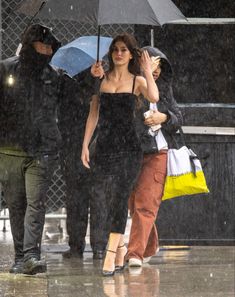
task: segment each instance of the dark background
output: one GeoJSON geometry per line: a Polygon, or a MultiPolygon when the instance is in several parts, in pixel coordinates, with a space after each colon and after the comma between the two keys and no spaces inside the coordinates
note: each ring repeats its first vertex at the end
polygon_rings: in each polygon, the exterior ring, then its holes
{"type": "Polygon", "coordinates": [[[182,12],[186,17],[209,18],[234,18],[235,16],[235,1],[233,0],[199,0],[195,1],[189,0],[172,0],[175,4],[182,12]]]}
{"type": "MultiPolygon", "coordinates": [[[[207,25],[203,24],[191,25],[176,25],[168,24],[161,27],[154,27],[155,45],[167,55],[173,65],[174,73],[174,91],[176,99],[180,103],[235,103],[235,43],[234,39],[235,33],[235,24],[213,24],[207,25]]],[[[208,1],[175,0],[174,2],[186,17],[191,18],[235,18],[235,0],[223,1],[216,0],[208,1]]],[[[139,41],[142,46],[150,44],[150,26],[135,26],[135,33],[139,41]]]]}

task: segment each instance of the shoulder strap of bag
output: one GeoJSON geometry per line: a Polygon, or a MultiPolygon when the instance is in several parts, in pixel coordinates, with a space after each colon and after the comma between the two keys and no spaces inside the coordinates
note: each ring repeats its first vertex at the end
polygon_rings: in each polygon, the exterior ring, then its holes
{"type": "Polygon", "coordinates": [[[175,145],[176,149],[180,149],[180,147],[185,146],[186,146],[185,140],[184,138],[184,134],[182,129],[181,127],[178,129],[180,137],[180,141],[181,142],[177,141],[176,136],[178,133],[177,134],[175,133],[173,134],[172,132],[171,137],[175,145]]]}
{"type": "Polygon", "coordinates": [[[184,135],[184,133],[182,129],[182,127],[181,127],[178,129],[180,134],[182,144],[185,146],[186,146],[184,135]]]}

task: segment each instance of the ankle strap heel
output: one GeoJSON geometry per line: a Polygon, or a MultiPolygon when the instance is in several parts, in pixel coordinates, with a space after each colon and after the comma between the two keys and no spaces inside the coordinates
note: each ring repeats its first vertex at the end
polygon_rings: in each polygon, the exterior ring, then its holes
{"type": "Polygon", "coordinates": [[[108,249],[105,251],[108,252],[115,253],[116,255],[116,252],[108,249]]]}
{"type": "Polygon", "coordinates": [[[115,272],[122,272],[124,270],[125,266],[125,257],[127,250],[126,246],[125,245],[125,244],[118,246],[118,253],[121,253],[121,257],[123,257],[122,261],[120,261],[117,265],[117,261],[116,260],[115,267],[115,272]]]}
{"type": "MultiPolygon", "coordinates": [[[[114,270],[102,270],[102,274],[104,277],[113,276],[115,273],[115,267],[114,265],[114,270]]],[[[116,251],[111,250],[107,249],[106,248],[106,253],[109,252],[115,254],[116,254],[116,251]]]]}

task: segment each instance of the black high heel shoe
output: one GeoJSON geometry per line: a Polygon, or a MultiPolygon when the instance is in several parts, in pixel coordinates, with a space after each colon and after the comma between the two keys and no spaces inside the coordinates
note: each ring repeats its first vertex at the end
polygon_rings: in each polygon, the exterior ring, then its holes
{"type": "MultiPolygon", "coordinates": [[[[102,275],[105,277],[113,276],[114,275],[116,270],[114,266],[114,270],[111,271],[107,270],[102,270],[102,275]]],[[[116,253],[116,252],[111,250],[106,250],[106,252],[109,252],[117,254],[116,253]]]]}
{"type": "Polygon", "coordinates": [[[126,253],[127,253],[127,249],[124,243],[123,245],[118,247],[118,249],[121,249],[125,247],[126,251],[126,252],[123,258],[123,265],[115,265],[115,272],[120,272],[124,270],[125,266],[125,259],[124,261],[125,257],[126,253]]]}

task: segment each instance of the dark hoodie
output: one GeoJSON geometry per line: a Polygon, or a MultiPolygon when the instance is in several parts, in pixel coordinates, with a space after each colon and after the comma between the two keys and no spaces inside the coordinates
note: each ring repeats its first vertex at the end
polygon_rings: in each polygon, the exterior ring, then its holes
{"type": "MultiPolygon", "coordinates": [[[[157,86],[158,86],[160,99],[157,105],[158,111],[167,114],[167,121],[162,124],[161,130],[168,144],[168,149],[176,146],[175,138],[174,135],[179,128],[183,122],[182,115],[173,95],[172,84],[173,77],[173,73],[171,65],[167,58],[159,49],[147,46],[142,49],[149,51],[148,52],[150,56],[159,56],[161,59],[161,73],[159,77],[156,82],[157,86]]],[[[149,109],[149,104],[146,100],[142,100],[141,106],[137,111],[137,131],[139,135],[142,145],[144,152],[151,152],[151,147],[154,143],[148,133],[149,127],[144,124],[144,120],[143,113],[149,109]]]]}
{"type": "Polygon", "coordinates": [[[60,85],[59,74],[48,64],[53,56],[48,56],[37,53],[33,47],[33,41],[39,41],[51,45],[54,53],[60,45],[56,38],[53,35],[50,29],[39,24],[33,24],[24,33],[22,39],[22,48],[19,56],[10,58],[0,62],[0,144],[1,148],[10,148],[16,150],[21,150],[32,156],[40,154],[53,154],[57,152],[58,145],[61,137],[57,125],[57,119],[56,112],[60,85]]]}

